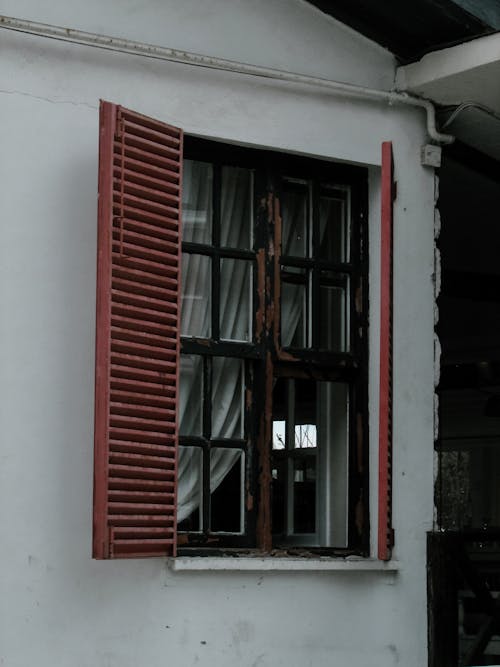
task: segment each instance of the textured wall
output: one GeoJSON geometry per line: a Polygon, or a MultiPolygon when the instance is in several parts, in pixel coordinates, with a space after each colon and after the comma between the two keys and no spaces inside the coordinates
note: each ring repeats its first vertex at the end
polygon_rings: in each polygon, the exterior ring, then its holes
{"type": "MultiPolygon", "coordinates": [[[[0,66],[1,211],[0,276],[0,422],[1,426],[0,523],[2,532],[0,618],[0,663],[6,667],[69,665],[73,667],[126,667],[171,665],[270,666],[422,667],[426,659],[425,531],[432,527],[433,407],[433,174],[419,163],[419,149],[425,138],[422,112],[354,101],[307,89],[71,45],[2,31],[2,60],[0,66]],[[118,102],[203,135],[370,165],[370,255],[371,259],[370,404],[372,534],[376,534],[377,427],[378,235],[378,181],[381,141],[393,139],[399,193],[395,208],[394,435],[395,516],[397,573],[375,572],[172,572],[164,561],[95,562],[90,559],[91,531],[98,98],[118,102]]],[[[168,2],[51,3],[44,10],[38,2],[2,2],[2,13],[100,31],[166,44],[369,85],[390,85],[394,62],[385,52],[333,23],[302,2],[168,2]]]]}

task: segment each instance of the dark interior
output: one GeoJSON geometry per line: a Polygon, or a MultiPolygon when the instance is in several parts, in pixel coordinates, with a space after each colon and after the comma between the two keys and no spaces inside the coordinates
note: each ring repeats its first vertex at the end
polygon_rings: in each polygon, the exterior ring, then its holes
{"type": "Polygon", "coordinates": [[[495,665],[500,663],[500,618],[497,600],[500,590],[500,217],[500,170],[479,160],[464,162],[446,154],[440,174],[439,207],[442,227],[438,242],[441,255],[442,289],[438,300],[439,321],[436,327],[441,347],[441,374],[439,386],[439,431],[436,446],[439,463],[435,494],[438,527],[447,549],[441,555],[447,563],[437,580],[434,614],[443,605],[449,621],[449,641],[447,665],[495,665]]]}

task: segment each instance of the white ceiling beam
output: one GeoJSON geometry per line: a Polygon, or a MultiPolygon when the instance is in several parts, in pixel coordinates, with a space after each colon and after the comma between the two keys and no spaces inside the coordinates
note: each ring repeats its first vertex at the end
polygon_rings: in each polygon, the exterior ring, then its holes
{"type": "Polygon", "coordinates": [[[494,34],[452,47],[427,54],[420,61],[398,68],[396,78],[397,89],[426,97],[439,104],[456,105],[464,101],[477,101],[500,112],[500,33],[494,34]]]}

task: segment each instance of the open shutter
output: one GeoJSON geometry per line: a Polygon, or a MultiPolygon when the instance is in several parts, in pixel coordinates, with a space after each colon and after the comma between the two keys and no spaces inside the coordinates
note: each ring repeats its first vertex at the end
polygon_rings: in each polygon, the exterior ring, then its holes
{"type": "Polygon", "coordinates": [[[110,103],[101,101],[100,115],[97,299],[95,413],[94,513],[93,554],[94,558],[111,558],[176,555],[177,411],[179,378],[180,242],[182,156],[182,131],[110,103]]]}
{"type": "Polygon", "coordinates": [[[392,336],[393,292],[393,202],[395,194],[392,142],[383,142],[382,147],[381,203],[381,292],[380,297],[381,305],[380,328],[380,382],[379,405],[379,500],[378,523],[378,559],[389,560],[394,542],[394,532],[392,526],[392,336]]]}

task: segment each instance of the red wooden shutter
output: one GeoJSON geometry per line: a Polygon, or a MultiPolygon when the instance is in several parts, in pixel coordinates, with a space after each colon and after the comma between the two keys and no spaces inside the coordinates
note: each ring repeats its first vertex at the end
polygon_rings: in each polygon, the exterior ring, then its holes
{"type": "Polygon", "coordinates": [[[177,413],[179,374],[180,258],[181,183],[182,169],[182,131],[110,103],[101,101],[100,115],[96,355],[95,416],[94,520],[93,553],[94,558],[110,558],[175,555],[176,539],[177,413]]]}
{"type": "Polygon", "coordinates": [[[395,193],[393,174],[392,142],[383,142],[382,147],[381,203],[381,283],[380,358],[379,430],[379,500],[378,523],[378,559],[389,560],[394,542],[394,533],[392,527],[392,337],[393,281],[392,265],[393,261],[393,201],[395,193]]]}

